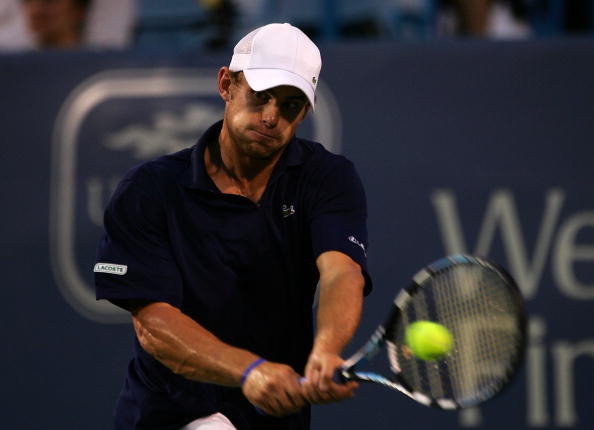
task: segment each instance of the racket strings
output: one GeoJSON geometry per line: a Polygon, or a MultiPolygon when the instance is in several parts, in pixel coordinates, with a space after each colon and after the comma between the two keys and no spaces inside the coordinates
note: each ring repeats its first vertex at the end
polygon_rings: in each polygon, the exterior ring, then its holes
{"type": "Polygon", "coordinates": [[[491,396],[508,377],[519,349],[517,343],[522,341],[517,306],[505,280],[494,269],[474,264],[453,266],[433,276],[420,288],[415,291],[409,302],[402,310],[402,317],[393,343],[404,346],[404,332],[409,323],[419,320],[430,320],[444,325],[452,332],[454,343],[452,351],[443,360],[427,361],[416,359],[406,347],[397,348],[396,358],[401,369],[401,376],[415,391],[423,393],[434,399],[450,398],[462,406],[471,405],[491,396]]]}

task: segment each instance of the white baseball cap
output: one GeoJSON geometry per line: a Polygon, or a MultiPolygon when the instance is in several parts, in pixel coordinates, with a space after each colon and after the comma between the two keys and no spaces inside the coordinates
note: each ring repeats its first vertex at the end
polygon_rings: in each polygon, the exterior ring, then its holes
{"type": "Polygon", "coordinates": [[[242,71],[250,87],[256,91],[261,91],[278,86],[285,85],[293,86],[301,90],[307,97],[313,109],[315,101],[315,91],[318,81],[321,68],[321,57],[319,49],[301,30],[287,23],[281,24],[275,23],[260,27],[249,33],[239,41],[235,47],[229,68],[233,72],[242,71]]]}

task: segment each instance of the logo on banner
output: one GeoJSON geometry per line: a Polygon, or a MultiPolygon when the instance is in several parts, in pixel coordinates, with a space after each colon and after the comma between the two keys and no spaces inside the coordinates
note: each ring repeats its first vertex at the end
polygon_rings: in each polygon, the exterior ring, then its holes
{"type": "MultiPolygon", "coordinates": [[[[192,146],[209,126],[222,118],[224,106],[217,91],[216,70],[176,69],[146,69],[111,71],[95,75],[83,82],[71,93],[62,107],[55,126],[53,141],[50,216],[50,252],[55,280],[62,294],[69,304],[82,315],[97,322],[114,323],[130,321],[127,313],[105,301],[95,301],[92,271],[123,275],[127,268],[118,264],[99,263],[95,266],[95,248],[103,230],[103,212],[110,197],[123,176],[132,167],[152,159],[192,146]]],[[[326,86],[319,85],[315,116],[310,114],[300,127],[299,135],[322,143],[332,152],[340,152],[341,126],[337,107],[331,92],[326,86]]]]}

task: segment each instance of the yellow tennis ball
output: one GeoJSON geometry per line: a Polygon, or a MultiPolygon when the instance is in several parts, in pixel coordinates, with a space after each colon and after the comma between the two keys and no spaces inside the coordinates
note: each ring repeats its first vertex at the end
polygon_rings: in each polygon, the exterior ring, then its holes
{"type": "Polygon", "coordinates": [[[453,337],[450,331],[443,325],[430,321],[419,320],[409,325],[405,332],[405,342],[415,356],[424,360],[437,360],[442,358],[451,351],[453,344],[453,337]]]}

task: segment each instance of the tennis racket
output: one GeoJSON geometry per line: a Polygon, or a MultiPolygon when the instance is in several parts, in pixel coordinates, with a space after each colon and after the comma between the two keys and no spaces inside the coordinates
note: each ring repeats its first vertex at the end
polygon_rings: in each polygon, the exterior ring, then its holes
{"type": "Polygon", "coordinates": [[[401,392],[424,405],[444,409],[455,409],[475,406],[492,398],[507,386],[522,363],[526,340],[525,317],[522,297],[512,277],[503,270],[486,259],[465,255],[455,255],[438,260],[417,273],[408,287],[401,290],[395,298],[391,312],[385,323],[377,328],[367,343],[337,370],[334,378],[336,382],[358,381],[375,383],[401,392]],[[449,353],[441,359],[425,361],[415,357],[405,343],[405,333],[410,324],[420,320],[428,320],[444,325],[453,334],[453,346],[449,353]],[[387,351],[391,375],[387,377],[377,373],[358,370],[384,347],[387,351]]]}

